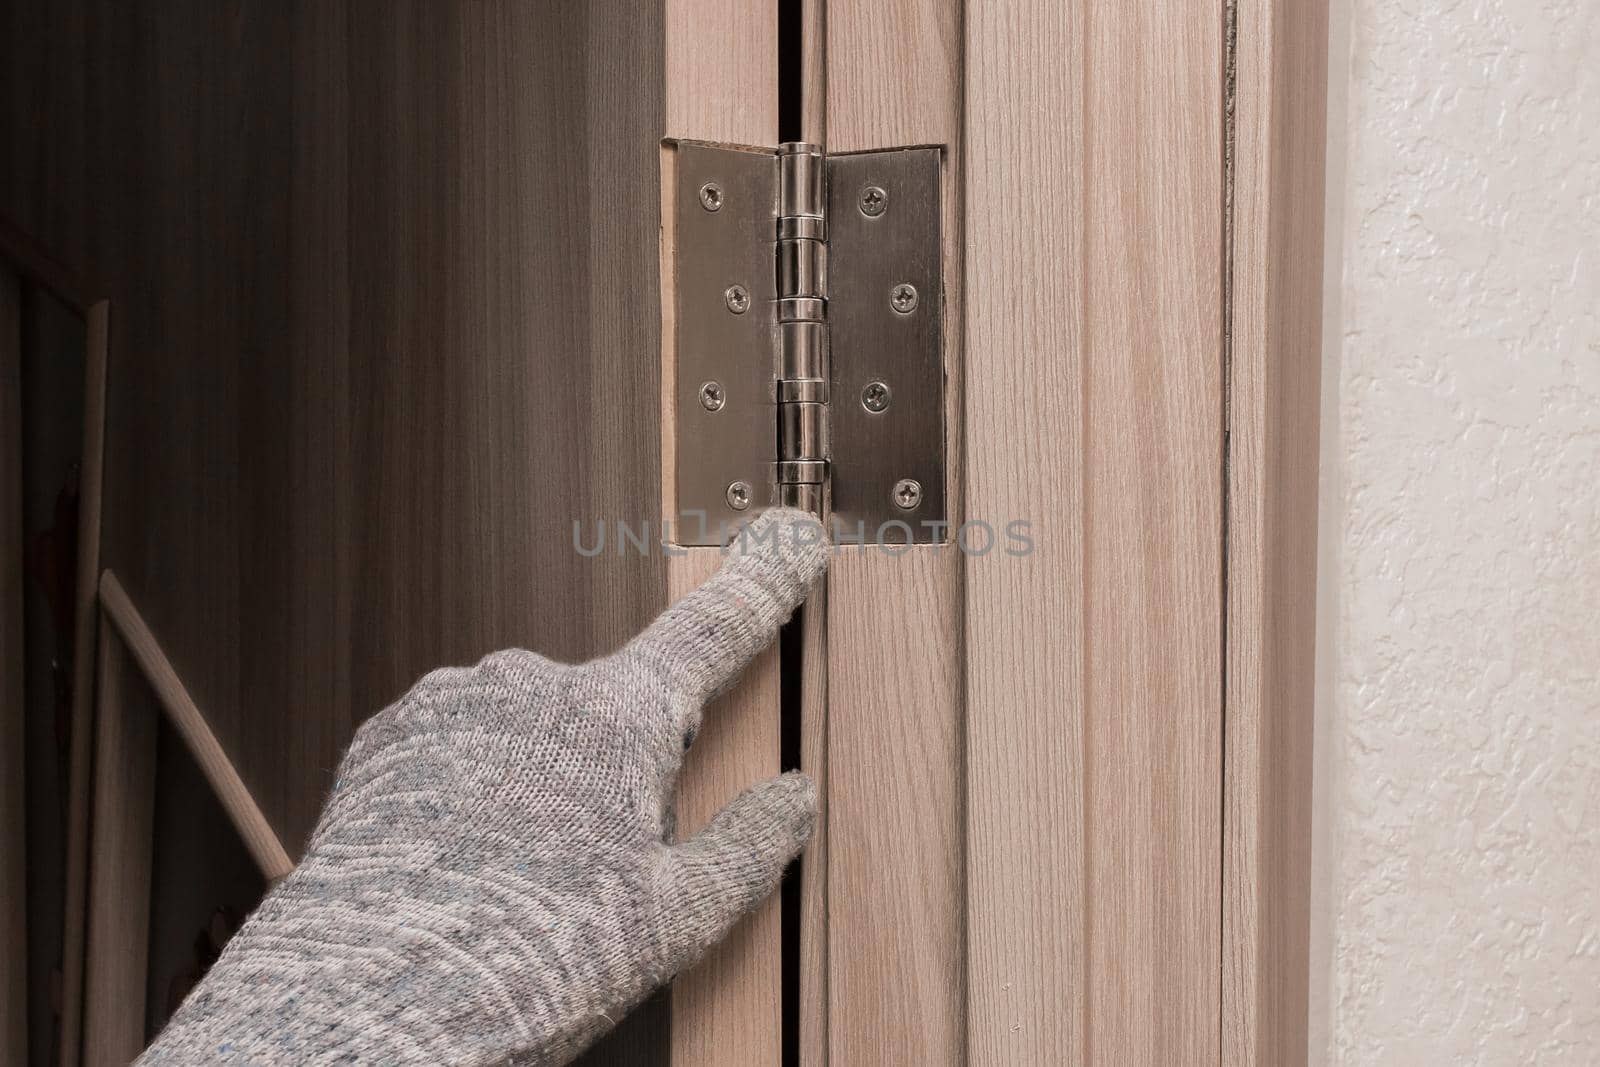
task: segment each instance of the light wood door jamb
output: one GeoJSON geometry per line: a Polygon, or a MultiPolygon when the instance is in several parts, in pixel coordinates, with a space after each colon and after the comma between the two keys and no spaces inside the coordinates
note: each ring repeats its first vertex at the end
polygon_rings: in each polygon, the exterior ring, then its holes
{"type": "Polygon", "coordinates": [[[924,141],[950,144],[950,285],[951,469],[959,472],[952,519],[1032,517],[1039,550],[1011,567],[969,557],[934,602],[961,613],[962,629],[942,638],[917,584],[852,583],[854,563],[841,559],[830,580],[825,770],[829,785],[826,1026],[837,1061],[1010,1062],[1289,1063],[1303,1059],[1317,361],[1326,5],[1315,0],[1188,6],[1026,2],[1000,8],[927,0],[877,4],[827,3],[825,55],[805,63],[824,78],[825,121],[807,133],[835,150],[924,141]],[[920,648],[961,661],[948,718],[963,728],[955,753],[960,829],[946,838],[904,806],[927,797],[865,770],[890,756],[922,768],[942,705],[903,710],[899,695],[923,692],[896,671],[886,632],[860,625],[876,611],[889,623],[925,625],[920,648]],[[931,956],[962,961],[961,1009],[934,1014],[906,928],[884,930],[909,912],[911,924],[950,931],[931,956]],[[942,853],[965,858],[953,926],[938,900],[876,891],[942,853]],[[890,846],[874,881],[853,876],[852,839],[890,846]]]}
{"type": "Polygon", "coordinates": [[[1227,278],[1229,393],[1227,632],[1223,838],[1222,1063],[1266,1067],[1305,1062],[1308,1052],[1311,803],[1323,224],[1328,33],[1327,0],[1243,0],[1230,6],[1232,130],[1227,168],[1231,184],[1227,278]]]}
{"type": "MultiPolygon", "coordinates": [[[[736,10],[698,0],[669,0],[666,10],[666,138],[700,139],[747,145],[774,145],[778,137],[777,5],[745,5],[736,10]]],[[[782,1062],[782,982],[779,901],[774,896],[743,921],[701,963],[675,980],[671,994],[671,1062],[679,1067],[748,1067],[782,1062]]],[[[779,773],[781,700],[778,653],[774,648],[758,658],[735,689],[706,709],[704,724],[686,760],[679,785],[677,811],[679,837],[691,836],[743,788],[779,773]]],[[[673,230],[674,149],[662,148],[662,354],[662,515],[667,521],[677,513],[671,473],[675,470],[673,230]]],[[[721,559],[717,548],[693,548],[667,561],[669,602],[685,595],[713,573],[721,559]]]]}

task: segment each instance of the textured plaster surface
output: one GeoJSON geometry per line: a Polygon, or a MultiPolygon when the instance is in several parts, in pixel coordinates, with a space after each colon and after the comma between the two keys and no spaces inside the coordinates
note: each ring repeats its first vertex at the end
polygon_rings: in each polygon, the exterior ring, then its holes
{"type": "Polygon", "coordinates": [[[1334,323],[1324,480],[1323,651],[1332,655],[1319,692],[1319,919],[1323,949],[1313,1013],[1312,1063],[1424,1065],[1600,1064],[1600,3],[1595,0],[1348,0],[1332,66],[1344,113],[1331,116],[1334,238],[1342,242],[1343,273],[1331,276],[1334,323]]]}

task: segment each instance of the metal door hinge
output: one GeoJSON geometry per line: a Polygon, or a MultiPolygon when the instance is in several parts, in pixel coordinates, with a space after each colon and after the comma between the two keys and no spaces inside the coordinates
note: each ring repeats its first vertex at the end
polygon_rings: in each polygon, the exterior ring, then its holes
{"type": "Polygon", "coordinates": [[[817,145],[793,142],[766,151],[682,141],[677,143],[674,270],[676,370],[676,542],[717,545],[766,507],[781,504],[830,515],[833,539],[841,543],[926,543],[946,540],[942,335],[940,147],[918,147],[829,156],[817,145]]]}

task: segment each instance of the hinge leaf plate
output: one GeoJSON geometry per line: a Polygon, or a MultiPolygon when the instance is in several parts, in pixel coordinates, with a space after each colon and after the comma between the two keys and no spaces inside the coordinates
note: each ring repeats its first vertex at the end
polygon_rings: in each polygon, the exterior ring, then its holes
{"type": "Polygon", "coordinates": [[[769,478],[775,449],[775,407],[772,394],[775,317],[773,249],[777,194],[775,161],[771,150],[745,150],[682,142],[677,146],[676,237],[674,264],[677,435],[675,473],[678,503],[673,539],[683,545],[718,545],[769,503],[769,478]],[[740,511],[729,502],[730,486],[746,486],[750,506],[740,511]],[[701,400],[706,383],[717,383],[722,401],[714,410],[701,400]],[[748,295],[743,313],[730,309],[729,290],[737,285],[748,295]],[[708,188],[717,198],[717,210],[708,210],[701,197],[708,188]]]}
{"type": "Polygon", "coordinates": [[[826,234],[825,270],[824,337],[818,348],[827,363],[827,381],[784,381],[779,349],[797,341],[780,330],[779,294],[795,281],[780,252],[780,156],[773,152],[679,141],[677,151],[673,257],[677,517],[672,539],[682,545],[717,545],[779,498],[777,480],[810,476],[780,461],[783,450],[810,457],[813,439],[826,449],[826,492],[834,541],[841,543],[929,543],[949,540],[946,511],[942,256],[942,149],[933,145],[825,157],[825,217],[814,230],[826,234]],[[780,395],[787,415],[803,414],[796,405],[822,400],[826,421],[780,417],[780,395]],[[803,424],[807,441],[784,439],[803,424]],[[746,299],[729,297],[736,286],[746,299]]]}
{"type": "Polygon", "coordinates": [[[938,147],[834,155],[828,158],[829,286],[828,316],[832,365],[830,432],[833,451],[830,475],[834,539],[840,543],[924,543],[946,541],[944,410],[941,173],[938,147]],[[879,411],[869,410],[863,393],[876,382],[885,386],[887,404],[879,411]],[[915,290],[915,305],[908,311],[896,310],[894,296],[900,285],[915,290]],[[862,197],[875,189],[884,199],[877,215],[862,211],[862,197]],[[914,497],[895,492],[905,482],[916,483],[915,505],[902,507],[914,497]]]}

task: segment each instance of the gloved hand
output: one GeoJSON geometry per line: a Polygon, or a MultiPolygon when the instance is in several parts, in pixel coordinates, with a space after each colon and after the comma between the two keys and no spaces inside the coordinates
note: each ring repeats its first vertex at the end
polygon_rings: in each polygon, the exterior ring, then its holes
{"type": "Polygon", "coordinates": [[[716,577],[660,616],[645,633],[609,658],[567,666],[519,649],[490,655],[474,667],[436,670],[358,730],[301,865],[268,895],[139,1063],[361,1063],[410,1064],[566,1063],[658,985],[697,960],[743,914],[768,894],[811,833],[816,803],[813,783],[791,773],[748,789],[691,841],[669,844],[673,784],[706,700],[729,685],[799,603],[827,563],[820,528],[801,512],[777,510],[756,520],[716,577]]]}

